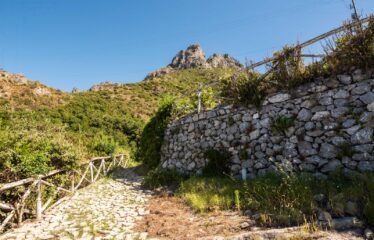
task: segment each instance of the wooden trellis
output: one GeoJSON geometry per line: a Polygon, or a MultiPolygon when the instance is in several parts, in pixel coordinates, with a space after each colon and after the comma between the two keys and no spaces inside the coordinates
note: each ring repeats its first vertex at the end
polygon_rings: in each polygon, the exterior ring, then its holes
{"type": "Polygon", "coordinates": [[[19,224],[23,222],[25,215],[26,215],[32,218],[41,219],[43,214],[46,210],[55,206],[62,202],[65,198],[66,195],[70,196],[79,189],[98,180],[99,176],[105,176],[112,169],[119,166],[126,167],[129,158],[124,154],[120,154],[120,155],[104,157],[96,157],[92,159],[88,163],[81,166],[82,171],[74,170],[67,172],[63,170],[55,170],[48,173],[47,174],[29,178],[6,184],[0,184],[0,194],[17,189],[21,187],[25,187],[25,190],[21,196],[12,202],[8,203],[1,199],[0,200],[0,214],[2,211],[5,217],[0,226],[0,233],[10,224],[19,224]],[[63,174],[69,177],[69,182],[58,185],[50,181],[59,174],[63,174]],[[55,190],[53,194],[43,203],[44,191],[45,186],[55,190]],[[36,194],[35,203],[35,208],[31,209],[27,205],[27,201],[33,193],[36,194]],[[59,198],[58,193],[65,192],[65,196],[59,198]]]}

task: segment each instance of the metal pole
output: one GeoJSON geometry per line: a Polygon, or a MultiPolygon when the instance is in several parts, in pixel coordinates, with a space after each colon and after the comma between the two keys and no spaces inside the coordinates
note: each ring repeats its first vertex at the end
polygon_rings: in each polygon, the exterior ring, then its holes
{"type": "Polygon", "coordinates": [[[356,6],[355,1],[356,0],[352,0],[351,8],[354,12],[352,15],[353,20],[355,21],[359,21],[359,17],[356,6]]]}

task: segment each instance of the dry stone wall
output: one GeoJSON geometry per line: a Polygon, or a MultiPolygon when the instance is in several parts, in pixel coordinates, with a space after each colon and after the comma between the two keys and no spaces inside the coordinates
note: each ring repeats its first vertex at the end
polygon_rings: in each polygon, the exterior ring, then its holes
{"type": "Polygon", "coordinates": [[[204,152],[210,148],[227,150],[232,153],[231,164],[231,169],[234,174],[238,174],[245,168],[250,178],[271,171],[302,172],[309,172],[322,175],[341,167],[346,171],[374,171],[374,132],[374,80],[372,74],[363,74],[358,71],[353,75],[341,75],[336,78],[321,80],[304,85],[288,92],[279,93],[268,97],[265,101],[261,109],[229,106],[221,106],[199,114],[195,113],[184,117],[170,124],[166,131],[163,145],[161,151],[161,167],[167,168],[190,174],[199,174],[208,161],[204,156],[204,152]],[[272,132],[272,121],[281,116],[295,119],[293,125],[287,129],[283,135],[272,132]]]}

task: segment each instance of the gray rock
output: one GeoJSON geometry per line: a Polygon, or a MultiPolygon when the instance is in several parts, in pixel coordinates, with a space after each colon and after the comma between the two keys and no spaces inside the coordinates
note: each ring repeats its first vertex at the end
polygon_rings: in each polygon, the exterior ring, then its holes
{"type": "Polygon", "coordinates": [[[370,85],[366,84],[361,84],[355,88],[351,91],[351,94],[356,95],[360,95],[370,91],[370,85]]]}
{"type": "Polygon", "coordinates": [[[347,99],[335,99],[334,101],[334,105],[337,107],[343,107],[348,105],[348,103],[349,103],[347,99]]]}
{"type": "Polygon", "coordinates": [[[374,112],[365,112],[361,115],[360,120],[360,122],[365,123],[371,122],[371,124],[370,124],[373,128],[374,126],[374,112]]]}
{"type": "Polygon", "coordinates": [[[349,215],[354,216],[358,216],[359,212],[358,208],[357,203],[350,201],[348,201],[345,206],[345,213],[347,213],[349,215]]]}
{"type": "Polygon", "coordinates": [[[344,217],[342,218],[337,218],[332,220],[332,227],[336,230],[347,230],[353,228],[360,228],[364,226],[363,222],[354,217],[344,217]]]}
{"type": "Polygon", "coordinates": [[[373,145],[372,143],[370,144],[358,145],[353,147],[353,149],[355,152],[364,153],[371,153],[373,150],[373,145]]]}
{"type": "Polygon", "coordinates": [[[305,157],[317,154],[317,151],[312,147],[311,143],[304,141],[303,142],[299,142],[297,146],[298,146],[298,149],[300,154],[305,157]]]}
{"type": "Polygon", "coordinates": [[[307,122],[304,127],[307,131],[313,130],[315,128],[315,124],[312,122],[307,122]]]}
{"type": "Polygon", "coordinates": [[[349,96],[349,92],[345,90],[339,89],[341,90],[339,90],[335,93],[333,97],[334,99],[343,98],[348,98],[349,96]]]}
{"type": "Polygon", "coordinates": [[[207,66],[205,55],[205,54],[202,49],[198,44],[196,44],[189,46],[186,50],[182,51],[181,51],[173,58],[172,62],[169,66],[175,69],[179,69],[200,68],[206,68],[207,66]]]}
{"type": "Polygon", "coordinates": [[[345,138],[338,136],[336,136],[332,138],[332,141],[333,145],[338,146],[342,144],[347,142],[347,140],[343,139],[345,138]]]}
{"type": "Polygon", "coordinates": [[[374,102],[374,94],[373,92],[369,92],[365,94],[360,97],[360,99],[363,103],[368,104],[370,104],[374,102]]]}
{"type": "Polygon", "coordinates": [[[352,84],[351,83],[352,81],[352,77],[348,75],[338,75],[337,77],[340,82],[346,85],[352,84]]]}
{"type": "Polygon", "coordinates": [[[258,129],[253,131],[250,133],[250,140],[254,140],[258,138],[260,136],[260,132],[258,129]]]}
{"type": "Polygon", "coordinates": [[[330,97],[324,97],[318,100],[318,101],[320,104],[325,106],[330,105],[333,103],[333,99],[330,97]]]}
{"type": "Polygon", "coordinates": [[[342,164],[339,160],[332,160],[327,163],[327,164],[322,167],[321,171],[322,173],[326,173],[334,171],[343,165],[342,164]]]}
{"type": "Polygon", "coordinates": [[[351,140],[352,144],[363,144],[372,142],[373,134],[373,129],[371,128],[365,127],[367,128],[362,129],[358,131],[354,134],[352,135],[351,140]]]}
{"type": "Polygon", "coordinates": [[[374,162],[364,161],[360,161],[358,165],[358,170],[363,172],[370,171],[374,171],[374,162]]]}
{"type": "Polygon", "coordinates": [[[339,118],[345,115],[349,110],[347,107],[338,107],[340,108],[333,109],[331,112],[332,117],[337,118],[339,118]]]}
{"type": "Polygon", "coordinates": [[[310,120],[312,116],[312,114],[310,110],[304,108],[304,109],[301,110],[298,114],[297,118],[298,120],[306,122],[310,120]]]}
{"type": "Polygon", "coordinates": [[[276,103],[283,102],[290,99],[292,97],[289,94],[285,93],[282,93],[275,95],[269,98],[268,99],[269,102],[272,103],[276,103]]]}
{"type": "Polygon", "coordinates": [[[316,112],[312,118],[311,120],[314,121],[319,121],[323,119],[328,118],[330,116],[330,112],[328,111],[319,111],[321,112],[316,112]]]}
{"type": "Polygon", "coordinates": [[[371,103],[367,105],[367,109],[372,112],[374,112],[374,102],[371,103]]]}
{"type": "Polygon", "coordinates": [[[305,100],[302,104],[301,102],[301,107],[304,108],[310,109],[314,107],[317,103],[317,101],[313,99],[314,100],[310,99],[307,99],[309,100],[305,100]]]}
{"type": "Polygon", "coordinates": [[[374,238],[374,234],[372,230],[368,228],[367,227],[364,231],[364,237],[368,240],[373,240],[374,238]]]}
{"type": "Polygon", "coordinates": [[[317,137],[322,136],[324,132],[321,130],[314,130],[316,131],[311,131],[307,132],[307,135],[311,137],[317,137]]]}
{"type": "Polygon", "coordinates": [[[308,172],[314,172],[316,168],[315,165],[311,164],[304,163],[300,164],[300,166],[299,166],[301,171],[308,172]]]}
{"type": "Polygon", "coordinates": [[[356,122],[354,119],[348,119],[344,121],[342,125],[344,128],[349,128],[353,126],[356,122]]]}
{"type": "Polygon", "coordinates": [[[361,127],[358,125],[354,125],[356,126],[353,126],[345,130],[349,135],[352,135],[356,133],[361,127]]]}

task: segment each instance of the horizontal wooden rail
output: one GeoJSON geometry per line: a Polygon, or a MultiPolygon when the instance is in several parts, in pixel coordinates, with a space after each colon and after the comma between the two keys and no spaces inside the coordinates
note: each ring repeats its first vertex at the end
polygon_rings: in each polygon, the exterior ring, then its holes
{"type": "MultiPolygon", "coordinates": [[[[339,27],[318,36],[302,43],[300,44],[295,45],[294,48],[299,48],[301,49],[311,45],[317,42],[327,38],[343,31],[348,27],[351,27],[357,25],[357,24],[361,24],[369,22],[370,18],[371,17],[366,17],[357,22],[353,22],[339,27]]],[[[252,64],[248,66],[249,69],[253,69],[260,66],[268,63],[276,59],[278,57],[269,57],[271,58],[266,58],[256,63],[252,64]]]]}
{"type": "Polygon", "coordinates": [[[126,167],[129,158],[124,154],[114,156],[96,157],[91,159],[90,162],[79,167],[85,169],[81,172],[76,170],[72,170],[68,172],[64,170],[54,170],[46,174],[17,181],[0,185],[0,193],[22,186],[26,186],[25,191],[21,197],[12,203],[7,203],[0,200],[0,209],[7,214],[0,225],[0,232],[4,230],[6,226],[10,224],[12,220],[17,219],[17,223],[19,224],[24,220],[24,215],[27,214],[36,217],[36,219],[40,219],[42,215],[47,209],[55,206],[64,200],[65,197],[56,199],[59,193],[63,192],[66,194],[72,194],[83,186],[83,183],[90,184],[96,181],[100,176],[104,176],[115,167],[120,166],[126,167]],[[46,180],[58,174],[67,174],[71,183],[67,183],[71,186],[61,185],[59,186],[48,180],[46,180]],[[26,208],[26,200],[30,197],[32,192],[36,193],[36,204],[35,211],[32,211],[26,208]],[[44,186],[55,189],[54,193],[43,203],[44,186]],[[75,185],[75,179],[79,179],[78,184],[75,185]],[[90,177],[86,178],[89,173],[90,177]]]}

